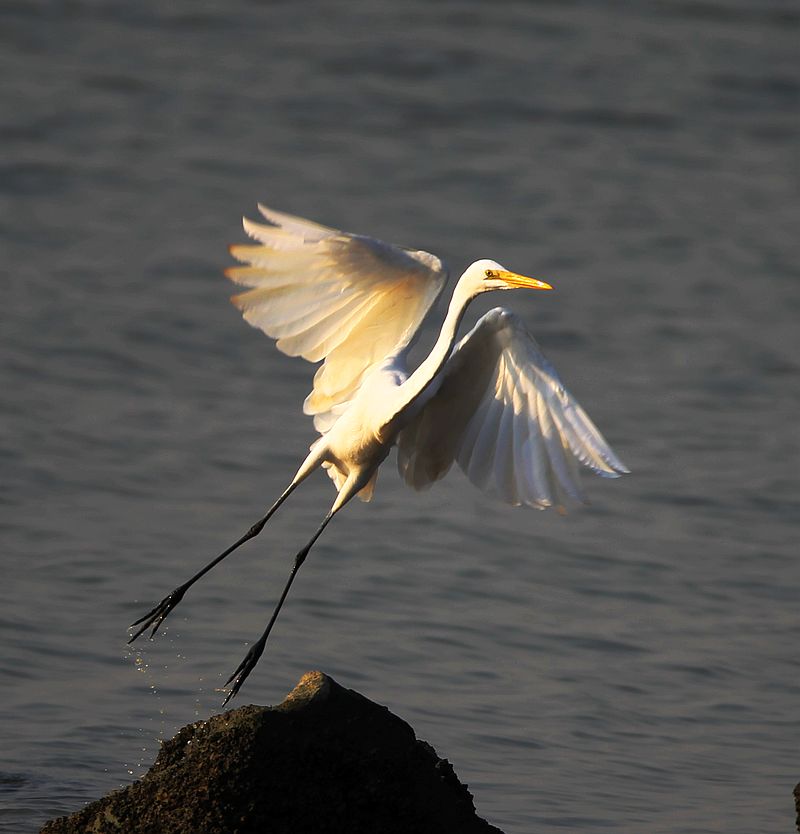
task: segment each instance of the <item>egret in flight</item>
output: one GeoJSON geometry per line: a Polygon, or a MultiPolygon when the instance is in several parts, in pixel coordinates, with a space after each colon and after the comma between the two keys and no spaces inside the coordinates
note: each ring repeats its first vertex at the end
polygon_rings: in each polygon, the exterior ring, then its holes
{"type": "Polygon", "coordinates": [[[409,352],[422,321],[443,289],[449,273],[441,260],[432,254],[341,231],[259,205],[267,225],[244,219],[244,229],[257,245],[231,245],[230,252],[242,265],[226,269],[227,278],[250,289],[231,299],[249,323],[276,340],[282,353],[321,363],[303,407],[320,435],[284,492],[243,536],[133,624],[132,642],[150,627],[151,637],[195,582],[249,539],[254,538],[293,491],[320,466],[326,470],[338,493],[316,532],[295,557],[291,571],[268,625],[225,685],[230,687],[224,705],[236,694],[257,663],[299,568],[331,519],[353,497],[371,500],[379,467],[396,444],[400,477],[417,491],[442,478],[455,461],[478,489],[492,489],[505,503],[541,508],[561,506],[565,495],[582,501],[577,470],[579,463],[601,476],[616,477],[628,471],[562,381],[520,319],[504,307],[492,309],[457,343],[457,331],[469,303],[482,292],[518,289],[551,290],[546,282],[516,274],[492,260],[478,260],[467,268],[455,285],[438,339],[427,357],[411,372],[407,363],[409,352]]]}

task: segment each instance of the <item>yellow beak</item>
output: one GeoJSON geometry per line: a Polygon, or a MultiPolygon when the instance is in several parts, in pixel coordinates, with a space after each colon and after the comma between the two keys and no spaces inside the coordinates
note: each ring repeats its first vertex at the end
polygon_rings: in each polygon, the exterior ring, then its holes
{"type": "Polygon", "coordinates": [[[550,290],[554,288],[544,281],[524,276],[509,271],[501,270],[498,277],[514,288],[525,288],[543,290],[550,290]]]}

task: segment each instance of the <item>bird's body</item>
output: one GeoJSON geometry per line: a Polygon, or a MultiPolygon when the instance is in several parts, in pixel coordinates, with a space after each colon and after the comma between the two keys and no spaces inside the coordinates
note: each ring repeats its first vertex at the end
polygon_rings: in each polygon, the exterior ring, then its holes
{"type": "Polygon", "coordinates": [[[152,626],[151,636],[193,583],[248,539],[253,538],[296,487],[320,466],[328,471],[338,494],[317,532],[296,557],[292,572],[267,628],[230,680],[232,698],[257,662],[290,587],[309,550],[334,515],[355,495],[370,501],[379,467],[397,444],[399,472],[409,486],[421,490],[445,475],[455,461],[477,487],[492,490],[507,503],[543,508],[563,503],[564,494],[581,501],[577,463],[610,478],[628,471],[568,391],[519,318],[503,307],[489,311],[457,345],[457,331],[470,301],[482,292],[517,288],[550,289],[547,283],[512,273],[494,261],[480,259],[467,268],[455,286],[440,333],[428,356],[412,372],[407,365],[409,350],[420,325],[445,284],[447,273],[440,259],[428,253],[405,249],[362,236],[348,234],[259,206],[269,226],[244,221],[245,230],[262,245],[230,247],[233,255],[248,266],[227,269],[229,279],[252,288],[232,299],[248,321],[272,337],[283,352],[323,363],[315,374],[313,390],[303,405],[320,434],[283,495],[245,535],[133,625],[142,624],[131,640],[152,626]]]}

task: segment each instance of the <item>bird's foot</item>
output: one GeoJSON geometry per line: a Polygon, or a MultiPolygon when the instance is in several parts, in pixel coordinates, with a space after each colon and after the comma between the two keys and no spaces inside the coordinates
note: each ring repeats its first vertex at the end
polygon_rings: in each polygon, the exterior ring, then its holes
{"type": "Polygon", "coordinates": [[[152,639],[158,630],[162,622],[181,601],[188,587],[184,585],[177,588],[166,597],[148,613],[131,624],[130,628],[135,628],[140,626],[130,638],[128,644],[132,643],[148,629],[152,626],[150,637],[152,639]]]}
{"type": "Polygon", "coordinates": [[[222,706],[224,707],[238,692],[244,682],[259,661],[265,647],[266,639],[262,638],[252,645],[244,658],[235,671],[225,683],[225,688],[232,684],[231,688],[224,700],[222,706]]]}

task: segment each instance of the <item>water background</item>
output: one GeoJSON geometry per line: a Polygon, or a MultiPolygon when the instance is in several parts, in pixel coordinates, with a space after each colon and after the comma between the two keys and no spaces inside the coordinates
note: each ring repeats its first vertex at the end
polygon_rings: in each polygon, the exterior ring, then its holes
{"type": "MultiPolygon", "coordinates": [[[[0,830],[22,834],[142,774],[177,727],[220,710],[220,686],[263,627],[292,559],[334,498],[323,474],[303,486],[260,538],[194,588],[157,642],[126,651],[126,625],[246,529],[283,488],[315,435],[300,410],[312,369],[280,354],[227,303],[226,244],[244,240],[239,218],[261,201],[329,224],[434,251],[457,273],[479,256],[552,282],[557,293],[502,296],[527,321],[564,379],[635,474],[616,482],[586,479],[591,504],[566,516],[505,507],[476,491],[457,470],[427,494],[409,493],[387,461],[372,505],[355,502],[332,525],[306,563],[265,656],[237,702],[278,703],[305,670],[318,668],[394,710],[449,759],[474,793],[479,813],[510,834],[563,831],[764,834],[793,830],[792,786],[800,779],[799,532],[800,164],[800,10],[794,0],[642,0],[638,2],[322,2],[6,0],[0,7],[0,241],[3,265],[0,340],[0,501],[3,573],[0,588],[0,830]]],[[[477,301],[467,323],[501,299],[477,301]]]]}

